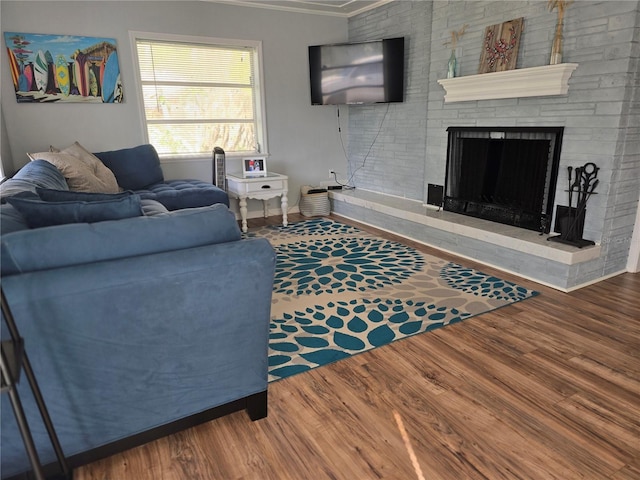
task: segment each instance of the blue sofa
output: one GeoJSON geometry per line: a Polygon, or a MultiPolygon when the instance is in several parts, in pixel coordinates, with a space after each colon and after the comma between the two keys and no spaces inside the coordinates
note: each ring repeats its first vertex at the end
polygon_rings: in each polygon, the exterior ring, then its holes
{"type": "MultiPolygon", "coordinates": [[[[159,192],[150,187],[137,194],[128,192],[104,199],[82,198],[69,202],[65,179],[48,161],[36,160],[26,165],[17,175],[0,186],[2,198],[0,227],[1,282],[64,452],[72,468],[233,411],[247,409],[251,420],[267,416],[267,344],[275,260],[275,252],[266,239],[242,239],[236,219],[224,203],[178,209],[180,187],[159,192]],[[48,208],[58,224],[37,227],[33,222],[51,220],[31,213],[48,208]],[[122,218],[95,221],[103,208],[115,210],[122,218]],[[47,192],[68,199],[60,202],[40,200],[39,195],[47,192]],[[126,216],[121,213],[119,202],[126,202],[126,216]],[[173,211],[159,202],[166,201],[173,211]]],[[[2,478],[11,478],[31,469],[7,396],[2,394],[1,431],[2,478]]],[[[25,378],[17,385],[41,461],[51,473],[57,460],[25,378]]],[[[187,202],[196,202],[196,194],[188,191],[187,202]]],[[[3,321],[3,340],[8,335],[3,321]]]]}
{"type": "MultiPolygon", "coordinates": [[[[205,206],[222,203],[229,207],[228,194],[211,183],[193,179],[187,180],[165,180],[158,155],[154,147],[149,144],[128,148],[92,154],[85,152],[83,147],[76,143],[72,150],[76,155],[84,153],[97,157],[115,178],[120,189],[132,191],[139,194],[142,199],[156,200],[170,210],[205,206]]],[[[3,199],[26,190],[33,191],[43,181],[51,181],[56,188],[69,189],[66,181],[56,183],[54,179],[49,178],[43,179],[42,176],[46,174],[39,170],[33,179],[29,169],[23,169],[3,186],[2,193],[3,199]]],[[[46,152],[39,154],[31,154],[34,161],[54,154],[46,152]]]]}
{"type": "Polygon", "coordinates": [[[161,169],[157,152],[152,145],[147,144],[131,148],[105,152],[94,153],[114,174],[120,187],[138,193],[142,199],[152,199],[161,203],[169,210],[198,207],[221,203],[229,207],[229,199],[227,193],[210,183],[198,180],[165,180],[161,169]]]}

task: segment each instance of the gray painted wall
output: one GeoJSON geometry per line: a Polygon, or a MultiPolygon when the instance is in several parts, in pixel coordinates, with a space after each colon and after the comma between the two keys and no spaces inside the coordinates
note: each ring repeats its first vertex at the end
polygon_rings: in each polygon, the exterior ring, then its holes
{"type": "MultiPolygon", "coordinates": [[[[28,161],[26,153],[46,150],[51,145],[65,147],[77,140],[93,152],[134,146],[143,142],[144,136],[134,77],[129,31],[158,32],[173,34],[256,40],[262,41],[270,160],[268,168],[290,176],[289,205],[294,206],[297,202],[300,185],[317,183],[328,178],[328,169],[341,170],[345,159],[337,129],[335,109],[310,106],[307,45],[345,41],[347,37],[347,20],[343,18],[303,14],[197,1],[120,1],[16,2],[1,0],[1,31],[114,37],[117,41],[125,98],[124,104],[69,104],[63,105],[17,104],[4,50],[1,57],[2,106],[15,170],[28,161]]],[[[163,168],[168,178],[192,178],[211,179],[211,161],[207,160],[164,164],[163,168]]],[[[250,201],[249,210],[262,211],[258,201],[250,201]]]]}
{"type": "MultiPolygon", "coordinates": [[[[4,114],[2,110],[2,106],[0,104],[0,160],[3,166],[6,164],[11,166],[10,169],[11,170],[13,165],[10,147],[9,146],[8,136],[6,128],[6,123],[4,120],[4,114]]],[[[12,171],[6,172],[4,168],[2,168],[0,178],[8,175],[12,171]]]]}
{"type": "Polygon", "coordinates": [[[638,1],[579,1],[570,6],[565,16],[563,61],[580,64],[570,80],[570,90],[568,96],[476,101],[444,104],[444,90],[436,81],[445,77],[450,49],[443,45],[450,37],[450,31],[469,25],[459,45],[461,76],[477,73],[485,27],[524,16],[524,27],[518,56],[517,69],[547,64],[556,22],[556,12],[549,12],[545,1],[401,1],[352,18],[349,23],[349,37],[355,40],[405,35],[413,50],[408,65],[407,103],[391,106],[380,135],[373,139],[387,106],[350,107],[350,130],[349,168],[356,171],[353,182],[358,188],[425,201],[427,183],[443,184],[446,164],[447,126],[507,126],[536,125],[565,127],[556,204],[567,204],[566,183],[567,166],[577,167],[592,161],[600,167],[598,193],[589,200],[584,237],[602,244],[602,255],[598,260],[574,267],[570,273],[569,285],[578,285],[625,269],[634,225],[640,190],[640,116],[638,78],[640,55],[640,14],[638,1]],[[370,152],[363,167],[359,168],[366,152],[370,152]],[[427,106],[420,111],[415,106],[425,102],[427,106]],[[410,119],[407,125],[395,119],[410,119]]]}

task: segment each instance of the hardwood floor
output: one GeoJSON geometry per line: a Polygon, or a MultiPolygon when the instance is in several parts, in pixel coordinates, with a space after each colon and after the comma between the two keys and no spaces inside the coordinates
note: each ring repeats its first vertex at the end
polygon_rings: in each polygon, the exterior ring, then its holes
{"type": "MultiPolygon", "coordinates": [[[[419,250],[461,263],[538,290],[542,295],[435,331],[411,337],[321,368],[272,383],[269,387],[269,417],[252,423],[245,412],[239,412],[75,470],[74,480],[317,480],[324,479],[347,480],[396,479],[400,480],[537,479],[640,480],[640,274],[624,274],[567,295],[521,278],[401,239],[419,250]]],[[[275,218],[250,221],[250,227],[279,221],[275,218]]],[[[395,237],[355,224],[388,238],[395,237]]],[[[289,221],[302,219],[294,214],[289,221]]]]}

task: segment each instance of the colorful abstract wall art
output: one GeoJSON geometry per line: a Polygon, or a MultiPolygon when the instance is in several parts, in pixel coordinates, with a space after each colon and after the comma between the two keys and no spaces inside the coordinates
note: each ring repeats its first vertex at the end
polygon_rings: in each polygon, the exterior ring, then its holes
{"type": "Polygon", "coordinates": [[[91,103],[123,103],[123,92],[116,43],[115,39],[108,38],[67,35],[37,34],[5,32],[4,35],[16,97],[18,103],[68,103],[72,102],[91,103]]]}

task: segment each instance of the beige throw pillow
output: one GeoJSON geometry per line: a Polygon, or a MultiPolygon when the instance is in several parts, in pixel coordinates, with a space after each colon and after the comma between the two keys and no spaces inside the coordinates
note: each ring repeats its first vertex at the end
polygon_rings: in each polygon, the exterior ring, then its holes
{"type": "Polygon", "coordinates": [[[76,142],[74,144],[62,150],[63,153],[69,153],[81,159],[93,169],[95,176],[102,181],[109,190],[109,191],[103,193],[116,193],[120,191],[116,178],[112,171],[102,163],[100,159],[87,150],[80,143],[76,142]]]}
{"type": "Polygon", "coordinates": [[[61,151],[53,151],[58,150],[52,147],[50,152],[30,153],[28,154],[31,160],[40,159],[50,162],[59,169],[67,181],[70,190],[84,192],[109,193],[118,193],[120,190],[114,175],[99,159],[85,149],[77,142],[61,151]]]}

